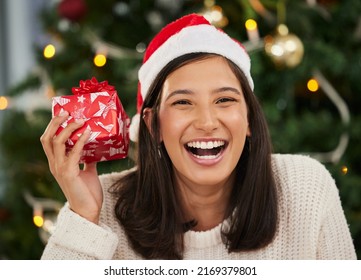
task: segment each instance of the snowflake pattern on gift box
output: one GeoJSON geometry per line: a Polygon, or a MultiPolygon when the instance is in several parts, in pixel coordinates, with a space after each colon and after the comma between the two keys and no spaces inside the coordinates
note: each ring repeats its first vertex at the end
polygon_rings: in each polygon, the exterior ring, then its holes
{"type": "Polygon", "coordinates": [[[80,119],[85,119],[83,120],[87,119],[87,118],[84,113],[85,109],[86,109],[85,107],[77,108],[77,106],[74,106],[74,110],[72,113],[71,111],[71,115],[75,120],[80,119]]]}

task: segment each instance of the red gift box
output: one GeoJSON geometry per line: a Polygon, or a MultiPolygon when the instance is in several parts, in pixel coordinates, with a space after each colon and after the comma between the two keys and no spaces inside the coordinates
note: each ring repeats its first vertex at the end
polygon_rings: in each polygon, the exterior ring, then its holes
{"type": "Polygon", "coordinates": [[[80,87],[76,87],[72,88],[73,95],[53,97],[52,108],[52,113],[54,117],[65,111],[69,112],[69,117],[59,128],[55,135],[60,133],[69,123],[73,122],[77,119],[82,119],[86,121],[83,127],[75,131],[66,142],[66,148],[68,153],[70,151],[84,131],[89,127],[91,134],[83,149],[83,153],[81,158],[80,163],[84,163],[104,161],[119,159],[127,157],[129,145],[129,129],[130,121],[120,101],[116,91],[113,86],[109,85],[107,81],[99,82],[93,77],[91,80],[80,81],[80,87]]]}

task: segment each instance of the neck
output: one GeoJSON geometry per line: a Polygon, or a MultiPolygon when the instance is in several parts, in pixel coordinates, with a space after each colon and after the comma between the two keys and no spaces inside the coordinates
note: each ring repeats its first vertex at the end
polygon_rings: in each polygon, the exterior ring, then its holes
{"type": "Polygon", "coordinates": [[[234,180],[234,176],[233,175],[225,181],[212,185],[198,185],[180,178],[177,178],[177,180],[183,211],[186,221],[195,220],[198,224],[191,230],[202,231],[212,229],[224,221],[226,208],[227,207],[234,180]]]}

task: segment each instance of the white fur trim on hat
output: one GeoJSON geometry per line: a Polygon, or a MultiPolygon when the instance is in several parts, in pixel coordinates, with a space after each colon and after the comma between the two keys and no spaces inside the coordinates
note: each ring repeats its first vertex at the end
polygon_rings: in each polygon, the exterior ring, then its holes
{"type": "Polygon", "coordinates": [[[140,118],[140,114],[138,113],[132,117],[131,123],[129,129],[129,137],[131,141],[136,142],[138,141],[139,131],[140,118]]]}
{"type": "Polygon", "coordinates": [[[152,83],[160,71],[172,60],[185,54],[201,52],[218,54],[227,58],[236,64],[244,73],[252,90],[253,90],[254,86],[250,71],[250,59],[247,53],[243,47],[225,33],[217,29],[211,25],[202,24],[200,25],[188,26],[172,36],[157,49],[141,67],[138,73],[138,75],[141,87],[141,93],[144,100],[152,83]]]}

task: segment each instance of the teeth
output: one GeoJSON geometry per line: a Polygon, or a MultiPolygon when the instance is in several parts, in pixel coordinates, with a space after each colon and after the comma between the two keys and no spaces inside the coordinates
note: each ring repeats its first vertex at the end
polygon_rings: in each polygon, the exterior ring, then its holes
{"type": "Polygon", "coordinates": [[[192,148],[205,149],[211,149],[219,147],[224,145],[225,144],[223,140],[222,142],[221,140],[219,141],[195,141],[187,143],[187,146],[192,148]]]}
{"type": "Polygon", "coordinates": [[[193,155],[196,157],[200,159],[214,159],[218,157],[218,155],[206,155],[202,156],[198,155],[193,155]]]}

